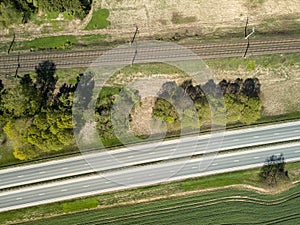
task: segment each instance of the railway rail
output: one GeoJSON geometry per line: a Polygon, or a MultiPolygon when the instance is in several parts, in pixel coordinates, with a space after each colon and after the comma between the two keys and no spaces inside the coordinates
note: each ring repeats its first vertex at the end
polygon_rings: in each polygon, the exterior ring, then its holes
{"type": "MultiPolygon", "coordinates": [[[[101,48],[103,49],[81,51],[47,52],[29,52],[31,53],[4,55],[0,56],[0,75],[7,75],[14,74],[19,63],[20,65],[19,72],[27,72],[34,71],[38,63],[49,60],[55,63],[57,69],[84,68],[89,66],[100,56],[106,52],[110,48],[101,48]]],[[[242,57],[246,48],[247,42],[245,39],[240,41],[228,41],[224,43],[216,42],[211,42],[192,44],[183,44],[182,46],[190,49],[203,59],[208,59],[232,57],[242,57]]],[[[300,52],[300,38],[291,38],[287,39],[273,39],[268,40],[256,39],[251,40],[248,52],[248,56],[254,56],[271,54],[292,53],[300,52]]],[[[175,50],[169,47],[157,49],[145,48],[141,47],[138,47],[138,51],[144,51],[144,53],[156,51],[167,51],[175,50]]],[[[116,50],[113,54],[122,54],[125,52],[116,50]]],[[[184,57],[188,58],[190,55],[180,55],[180,58],[184,57]]],[[[172,55],[172,57],[177,57],[176,55],[172,55]]],[[[113,59],[110,63],[114,63],[113,59]]],[[[127,50],[131,51],[130,48],[127,50]]],[[[150,53],[149,57],[151,57],[150,53]]]]}

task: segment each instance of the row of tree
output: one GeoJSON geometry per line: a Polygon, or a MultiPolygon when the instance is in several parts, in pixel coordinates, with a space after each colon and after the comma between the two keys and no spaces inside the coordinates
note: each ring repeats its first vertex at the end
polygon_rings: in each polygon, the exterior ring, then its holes
{"type": "MultiPolygon", "coordinates": [[[[7,137],[13,141],[14,153],[16,158],[23,160],[36,158],[51,151],[59,151],[75,144],[73,133],[72,109],[74,100],[74,93],[80,82],[81,88],[85,91],[76,98],[79,110],[87,108],[92,96],[94,85],[93,74],[78,75],[77,84],[71,85],[64,84],[58,87],[55,64],[46,60],[37,66],[35,76],[25,75],[18,78],[13,88],[6,88],[0,80],[0,117],[1,125],[7,137]]],[[[260,118],[261,106],[259,97],[260,89],[259,81],[253,78],[244,80],[238,79],[233,82],[223,80],[218,84],[211,80],[202,85],[193,85],[192,80],[186,80],[180,86],[173,82],[165,82],[160,91],[153,110],[153,117],[166,122],[167,127],[170,132],[177,131],[181,129],[195,129],[210,121],[212,112],[217,119],[213,122],[218,123],[218,119],[222,122],[222,115],[226,115],[227,123],[252,123],[260,118]],[[199,120],[199,123],[195,123],[195,119],[199,120]],[[224,101],[221,100],[224,95],[224,101]]],[[[131,116],[138,104],[134,104],[140,101],[139,93],[135,90],[118,87],[103,87],[96,102],[95,114],[96,126],[100,138],[104,144],[110,145],[116,142],[120,136],[131,142],[130,130],[131,116]]],[[[76,126],[80,128],[84,125],[82,115],[78,114],[76,126]]]]}
{"type": "Polygon", "coordinates": [[[174,82],[166,82],[162,87],[156,102],[153,112],[155,118],[165,121],[170,132],[172,132],[185,127],[192,129],[201,126],[208,121],[212,119],[212,113],[215,124],[222,123],[223,118],[222,114],[226,116],[226,124],[232,124],[237,123],[250,124],[258,120],[261,116],[262,105],[259,97],[260,91],[260,84],[258,78],[249,78],[244,81],[242,79],[238,79],[233,82],[223,80],[217,85],[212,79],[202,85],[193,85],[192,80],[186,80],[180,85],[178,85],[174,82]],[[195,123],[195,118],[198,118],[199,124],[195,123]]]}
{"type": "Polygon", "coordinates": [[[18,79],[14,87],[5,89],[2,84],[0,99],[0,107],[1,119],[4,124],[3,129],[8,138],[13,141],[14,155],[18,159],[23,160],[35,158],[47,152],[61,150],[68,146],[75,144],[73,136],[72,110],[73,94],[77,85],[63,85],[57,90],[57,82],[58,78],[55,75],[56,68],[54,63],[47,61],[39,64],[36,70],[36,75],[33,80],[28,74],[18,79]]]}

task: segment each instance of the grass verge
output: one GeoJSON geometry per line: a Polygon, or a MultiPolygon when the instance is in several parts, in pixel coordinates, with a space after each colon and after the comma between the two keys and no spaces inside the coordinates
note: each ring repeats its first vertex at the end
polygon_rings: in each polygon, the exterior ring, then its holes
{"type": "MultiPolygon", "coordinates": [[[[71,35],[59,36],[44,37],[38,38],[28,41],[15,42],[12,48],[12,52],[23,51],[42,51],[63,50],[80,49],[84,47],[91,46],[89,47],[96,46],[104,47],[110,46],[114,46],[116,43],[108,43],[109,38],[110,40],[110,35],[96,34],[90,35],[75,36],[71,35]]],[[[11,43],[0,43],[0,52],[7,52],[11,43]]]]}
{"type": "Polygon", "coordinates": [[[85,28],[86,30],[103,29],[109,26],[110,22],[107,19],[109,15],[109,10],[107,9],[99,9],[96,11],[94,11],[91,19],[85,28]]]}
{"type": "MultiPolygon", "coordinates": [[[[72,200],[11,211],[0,213],[0,218],[1,224],[7,224],[43,218],[46,220],[36,221],[28,224],[52,224],[56,223],[63,224],[74,224],[74,221],[85,223],[89,222],[102,224],[102,220],[111,217],[129,215],[138,210],[140,214],[150,210],[146,207],[153,207],[157,209],[161,207],[168,208],[167,205],[172,203],[175,208],[182,205],[178,200],[185,202],[192,198],[197,202],[201,202],[207,198],[213,200],[222,197],[225,193],[227,196],[237,196],[246,193],[245,196],[256,196],[256,198],[273,199],[273,196],[261,196],[255,193],[241,189],[240,187],[234,188],[222,188],[225,186],[242,184],[255,186],[261,188],[265,187],[259,183],[258,178],[259,168],[255,169],[227,173],[175,182],[135,189],[127,190],[99,195],[78,200],[72,200]],[[83,213],[72,214],[67,216],[60,216],[56,218],[46,219],[45,218],[51,217],[69,212],[74,212],[95,207],[96,201],[99,202],[98,208],[110,208],[106,209],[98,209],[83,213]],[[220,188],[222,189],[214,192],[206,192],[207,188],[220,188]],[[145,202],[147,203],[135,204],[139,202],[145,202]],[[195,191],[189,195],[185,194],[195,191]],[[205,192],[197,193],[201,190],[205,192]],[[185,196],[173,198],[175,196],[185,196]],[[127,205],[122,207],[119,205],[127,205]],[[126,211],[128,213],[121,214],[126,211]]],[[[300,180],[300,162],[290,163],[286,165],[291,181],[295,181],[300,180]]],[[[278,198],[287,196],[300,191],[299,185],[288,191],[275,196],[278,198]]],[[[128,224],[138,224],[133,221],[134,217],[129,216],[128,224]]],[[[210,213],[213,213],[213,208],[210,208],[210,213]]],[[[224,205],[221,200],[219,204],[224,205]]],[[[289,183],[288,187],[293,186],[289,183]]],[[[255,208],[249,208],[250,211],[255,208]]],[[[115,224],[123,224],[119,222],[115,224]]]]}
{"type": "Polygon", "coordinates": [[[294,54],[283,54],[279,55],[279,54],[261,56],[257,56],[245,58],[228,58],[218,59],[206,60],[207,65],[213,69],[230,70],[236,70],[240,68],[240,67],[245,68],[247,69],[245,70],[255,70],[256,65],[257,66],[261,66],[265,68],[271,68],[282,66],[288,66],[299,65],[300,60],[300,56],[299,52],[294,54]]]}
{"type": "Polygon", "coordinates": [[[296,224],[300,216],[298,208],[300,187],[298,186],[286,192],[272,197],[255,193],[245,190],[235,189],[221,190],[216,192],[200,193],[182,197],[178,197],[156,201],[149,203],[134,204],[130,205],[91,211],[82,213],[59,217],[27,224],[43,225],[45,224],[49,225],[58,223],[62,225],[67,224],[155,224],[253,224],[271,224],[283,222],[286,224],[296,224]]]}

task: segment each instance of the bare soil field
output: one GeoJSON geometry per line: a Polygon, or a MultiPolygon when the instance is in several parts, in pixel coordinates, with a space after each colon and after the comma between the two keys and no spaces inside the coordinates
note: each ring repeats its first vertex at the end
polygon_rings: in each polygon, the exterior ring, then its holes
{"type": "MultiPolygon", "coordinates": [[[[91,13],[82,21],[78,20],[64,21],[64,17],[60,17],[56,19],[62,21],[62,27],[53,29],[51,23],[38,25],[31,22],[24,25],[10,28],[17,33],[17,40],[31,39],[44,36],[102,34],[108,34],[112,35],[113,39],[127,38],[131,37],[137,25],[140,31],[139,36],[143,36],[159,38],[171,38],[191,36],[210,37],[215,37],[239,33],[243,34],[243,30],[247,16],[249,19],[249,27],[255,26],[260,32],[283,32],[290,29],[299,29],[300,15],[300,5],[298,0],[228,0],[224,1],[212,0],[138,0],[94,0],[93,9],[104,8],[108,9],[110,14],[108,18],[110,25],[108,28],[99,30],[84,30],[85,26],[92,17],[91,13]]],[[[9,41],[11,36],[8,29],[0,32],[0,41],[9,41]]]]}
{"type": "Polygon", "coordinates": [[[248,71],[244,69],[240,68],[238,70],[234,70],[222,71],[217,69],[213,71],[217,81],[224,79],[231,80],[235,80],[236,78],[240,78],[245,79],[249,77],[256,77],[260,80],[261,84],[261,98],[263,105],[263,111],[264,115],[277,115],[287,113],[293,111],[300,111],[300,67],[295,65],[295,66],[286,67],[282,66],[277,68],[268,68],[258,67],[253,71],[248,71]]]}
{"type": "MultiPolygon", "coordinates": [[[[275,64],[277,65],[265,67],[261,65],[257,65],[254,70],[250,70],[242,65],[238,66],[238,70],[234,68],[230,69],[218,68],[218,59],[216,65],[210,67],[213,73],[215,82],[219,82],[224,79],[232,81],[238,78],[247,79],[247,78],[256,77],[260,80],[261,86],[261,99],[263,107],[263,116],[273,116],[296,111],[300,111],[300,65],[297,63],[293,65],[275,64]]],[[[148,71],[141,71],[128,74],[120,72],[119,74],[110,81],[115,85],[125,85],[129,83],[134,83],[133,87],[139,90],[142,98],[141,107],[136,107],[133,113],[132,118],[131,129],[136,133],[142,135],[149,135],[155,133],[156,129],[152,119],[152,108],[155,103],[155,94],[160,88],[163,83],[162,81],[168,81],[172,80],[178,83],[180,83],[189,78],[186,74],[177,73],[161,74],[154,72],[150,75],[148,71]],[[147,82],[148,79],[151,83],[147,82]]]]}

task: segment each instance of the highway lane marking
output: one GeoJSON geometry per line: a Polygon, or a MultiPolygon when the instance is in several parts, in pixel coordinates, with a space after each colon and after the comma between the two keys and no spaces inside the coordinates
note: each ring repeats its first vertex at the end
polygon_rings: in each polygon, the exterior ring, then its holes
{"type": "Polygon", "coordinates": [[[196,166],[192,167],[192,169],[197,169],[198,167],[199,166],[196,166]]]}
{"type": "Polygon", "coordinates": [[[69,190],[68,189],[63,189],[60,191],[64,192],[69,190]]]}
{"type": "Polygon", "coordinates": [[[259,138],[259,136],[253,136],[253,138],[259,138]]]}
{"type": "Polygon", "coordinates": [[[25,176],[23,175],[20,175],[16,177],[21,178],[25,176]]]}
{"type": "Polygon", "coordinates": [[[111,181],[106,181],[105,184],[111,183],[111,181]]]}
{"type": "Polygon", "coordinates": [[[258,159],[261,158],[257,156],[255,157],[254,158],[254,159],[258,159]]]}
{"type": "Polygon", "coordinates": [[[17,200],[22,200],[23,198],[22,197],[18,197],[18,198],[15,199],[17,200]]]}
{"type": "Polygon", "coordinates": [[[156,152],[149,152],[148,154],[152,155],[153,154],[156,152]]]}
{"type": "Polygon", "coordinates": [[[40,171],[42,172],[39,172],[39,174],[43,174],[47,172],[44,171],[40,171]]]}
{"type": "Polygon", "coordinates": [[[155,174],[148,174],[148,176],[153,176],[155,174]]]}
{"type": "Polygon", "coordinates": [[[235,160],[232,162],[239,162],[241,160],[235,160]]]}
{"type": "Polygon", "coordinates": [[[65,167],[63,168],[61,169],[63,170],[67,170],[69,168],[65,167]]]}
{"type": "Polygon", "coordinates": [[[41,196],[45,195],[45,193],[40,193],[37,195],[41,196]]]}
{"type": "Polygon", "coordinates": [[[84,185],[83,188],[86,188],[90,186],[91,185],[84,185]]]}
{"type": "Polygon", "coordinates": [[[295,134],[297,132],[300,132],[300,130],[294,130],[295,134]]]}
{"type": "Polygon", "coordinates": [[[295,153],[300,153],[300,150],[296,150],[296,151],[293,152],[295,153]]]}
{"type": "Polygon", "coordinates": [[[128,159],[133,158],[133,156],[127,156],[128,159]]]}
{"type": "Polygon", "coordinates": [[[280,134],[278,133],[274,133],[275,136],[276,134],[276,136],[280,134]]]}
{"type": "Polygon", "coordinates": [[[214,166],[218,165],[218,163],[213,163],[212,166],[214,166]]]}
{"type": "Polygon", "coordinates": [[[232,141],[240,141],[240,139],[235,139],[232,141]]]}

